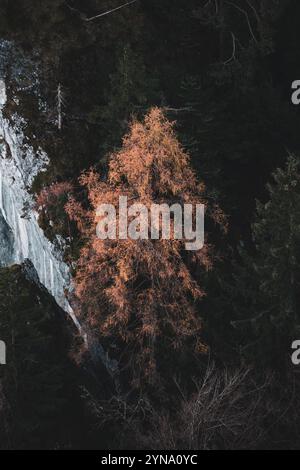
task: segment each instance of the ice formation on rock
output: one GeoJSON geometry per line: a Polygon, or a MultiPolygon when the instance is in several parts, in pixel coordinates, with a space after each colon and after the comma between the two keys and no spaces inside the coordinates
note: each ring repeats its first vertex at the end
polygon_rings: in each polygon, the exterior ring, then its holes
{"type": "Polygon", "coordinates": [[[27,142],[23,130],[26,123],[21,117],[15,114],[8,121],[3,112],[7,99],[5,81],[0,78],[0,257],[0,265],[8,265],[14,263],[22,263],[25,259],[29,259],[35,268],[41,282],[54,297],[59,305],[71,315],[76,325],[80,327],[66,298],[65,291],[70,285],[70,276],[68,267],[63,261],[61,252],[46,238],[37,221],[37,214],[33,208],[33,198],[29,191],[35,176],[46,168],[48,161],[47,155],[41,150],[35,151],[27,142]]]}

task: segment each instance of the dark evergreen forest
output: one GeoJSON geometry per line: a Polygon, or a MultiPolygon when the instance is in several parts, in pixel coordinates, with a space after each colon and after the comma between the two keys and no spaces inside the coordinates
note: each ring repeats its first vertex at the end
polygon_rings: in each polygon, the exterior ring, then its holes
{"type": "MultiPolygon", "coordinates": [[[[300,338],[300,108],[292,103],[292,83],[300,78],[300,1],[289,0],[138,0],[110,13],[124,2],[115,0],[0,0],[0,38],[11,41],[15,50],[38,64],[40,93],[49,106],[41,112],[36,95],[18,87],[19,104],[9,98],[4,111],[8,120],[16,110],[27,120],[26,133],[37,136],[34,145],[45,149],[50,159],[48,170],[37,175],[30,190],[37,202],[40,225],[51,242],[57,233],[67,241],[63,259],[70,266],[76,289],[69,296],[79,317],[119,369],[115,373],[91,352],[65,314],[39,282],[33,281],[29,264],[0,268],[0,339],[7,341],[9,365],[0,367],[0,449],[154,449],[158,450],[247,449],[300,449],[300,368],[292,362],[292,343],[300,338]],[[181,202],[184,192],[195,194],[194,176],[205,187],[203,197],[210,211],[205,225],[209,248],[200,259],[155,245],[132,248],[111,245],[97,250],[91,241],[91,218],[86,222],[83,213],[90,215],[95,201],[123,190],[132,197],[156,201],[181,202]],[[158,163],[154,174],[145,172],[139,154],[165,155],[165,163],[158,163]],[[172,151],[176,146],[185,168],[173,166],[172,151]],[[57,123],[58,92],[63,94],[60,128],[57,123]]],[[[17,86],[8,69],[8,92],[17,86]]]]}

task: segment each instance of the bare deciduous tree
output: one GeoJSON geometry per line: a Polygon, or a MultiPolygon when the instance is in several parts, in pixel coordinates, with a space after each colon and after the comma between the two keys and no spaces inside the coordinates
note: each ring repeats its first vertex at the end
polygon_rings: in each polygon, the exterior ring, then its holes
{"type": "Polygon", "coordinates": [[[59,83],[57,90],[57,124],[58,128],[61,132],[62,128],[63,112],[63,109],[65,105],[65,101],[63,89],[61,83],[59,83]]]}

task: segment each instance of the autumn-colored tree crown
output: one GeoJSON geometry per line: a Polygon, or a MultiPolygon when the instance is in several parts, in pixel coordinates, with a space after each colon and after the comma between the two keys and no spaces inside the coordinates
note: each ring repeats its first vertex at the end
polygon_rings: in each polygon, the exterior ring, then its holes
{"type": "MultiPolygon", "coordinates": [[[[191,255],[184,253],[182,240],[99,240],[96,235],[97,207],[103,203],[118,204],[119,196],[127,195],[129,200],[149,205],[155,202],[204,203],[208,208],[204,185],[198,182],[187,155],[176,138],[174,124],[169,122],[159,108],[153,108],[142,122],[133,121],[128,135],[124,137],[122,149],[110,156],[107,178],[103,179],[93,169],[82,175],[80,181],[88,190],[91,209],[88,213],[73,199],[67,204],[67,210],[71,218],[77,221],[86,242],[80,256],[75,282],[75,290],[80,306],[82,315],[90,326],[102,337],[106,337],[121,363],[121,367],[128,367],[132,384],[141,385],[142,379],[152,384],[158,380],[160,367],[169,360],[172,370],[171,361],[186,348],[191,352],[204,352],[207,348],[201,340],[202,323],[196,307],[198,303],[205,294],[198,281],[201,269],[208,270],[212,265],[212,250],[208,242],[202,250],[191,255]]],[[[221,211],[215,207],[211,211],[214,220],[221,224],[225,219],[221,211]]]]}

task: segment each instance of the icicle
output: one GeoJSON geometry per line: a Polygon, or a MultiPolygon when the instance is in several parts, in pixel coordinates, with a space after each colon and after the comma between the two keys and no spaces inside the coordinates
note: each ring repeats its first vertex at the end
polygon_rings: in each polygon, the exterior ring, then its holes
{"type": "Polygon", "coordinates": [[[29,248],[27,231],[26,226],[24,219],[19,216],[18,217],[19,228],[20,242],[20,247],[22,258],[23,260],[27,258],[28,258],[29,252],[29,248]]]}
{"type": "Polygon", "coordinates": [[[3,185],[2,180],[3,182],[2,175],[2,171],[0,168],[0,210],[5,220],[7,220],[7,219],[4,207],[3,198],[3,185]]]}
{"type": "Polygon", "coordinates": [[[54,292],[54,279],[53,262],[51,258],[50,259],[50,287],[51,291],[54,292]]]}

